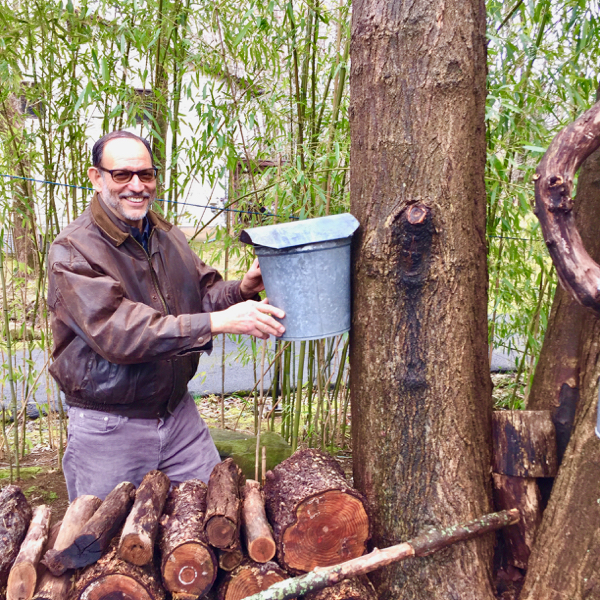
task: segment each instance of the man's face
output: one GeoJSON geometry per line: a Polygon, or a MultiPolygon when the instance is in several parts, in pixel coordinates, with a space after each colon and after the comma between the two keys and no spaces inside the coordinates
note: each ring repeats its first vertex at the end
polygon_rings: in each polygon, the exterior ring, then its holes
{"type": "MultiPolygon", "coordinates": [[[[110,174],[91,166],[88,175],[93,184],[95,191],[99,193],[106,204],[117,217],[131,225],[141,227],[142,221],[148,210],[150,203],[156,199],[156,180],[144,183],[135,174],[128,183],[121,184],[114,182],[110,174]]],[[[149,153],[144,145],[135,139],[127,138],[119,138],[109,141],[104,147],[101,165],[104,169],[112,170],[117,169],[127,169],[133,171],[151,168],[152,164],[149,153]]]]}

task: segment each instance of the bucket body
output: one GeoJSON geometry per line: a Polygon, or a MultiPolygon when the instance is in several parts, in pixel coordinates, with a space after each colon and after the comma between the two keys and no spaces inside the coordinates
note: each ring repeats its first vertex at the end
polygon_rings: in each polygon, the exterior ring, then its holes
{"type": "Polygon", "coordinates": [[[350,251],[351,237],[342,239],[332,240],[279,249],[256,245],[255,252],[258,257],[269,304],[285,310],[286,317],[280,321],[287,328],[281,339],[292,341],[317,339],[334,336],[349,331],[351,323],[350,266],[350,251]]]}

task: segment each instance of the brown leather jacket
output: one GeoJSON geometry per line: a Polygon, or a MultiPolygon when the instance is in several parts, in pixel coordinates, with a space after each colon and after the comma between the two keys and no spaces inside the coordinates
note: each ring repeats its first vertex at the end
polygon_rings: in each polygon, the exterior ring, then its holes
{"type": "Polygon", "coordinates": [[[117,413],[136,418],[156,418],[172,412],[187,391],[187,383],[195,375],[201,350],[211,352],[212,346],[209,312],[222,310],[243,300],[239,281],[224,282],[217,271],[205,265],[190,249],[182,232],[151,211],[147,214],[153,226],[149,240],[149,255],[130,234],[130,228],[114,216],[96,195],[91,204],[82,215],[61,232],[50,248],[48,301],[54,340],[53,362],[49,370],[64,393],[68,405],[117,413]]]}

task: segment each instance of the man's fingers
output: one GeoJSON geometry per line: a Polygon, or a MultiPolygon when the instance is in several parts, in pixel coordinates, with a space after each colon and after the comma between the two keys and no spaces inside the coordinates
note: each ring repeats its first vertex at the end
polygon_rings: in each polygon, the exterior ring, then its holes
{"type": "Polygon", "coordinates": [[[278,308],[268,304],[268,299],[266,298],[260,302],[258,307],[260,311],[266,314],[271,314],[281,319],[285,317],[285,312],[278,308]]]}

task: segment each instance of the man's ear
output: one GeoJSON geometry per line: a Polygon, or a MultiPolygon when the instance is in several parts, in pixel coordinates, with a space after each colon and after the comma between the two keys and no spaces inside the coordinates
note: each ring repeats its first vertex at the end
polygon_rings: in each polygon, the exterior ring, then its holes
{"type": "Polygon", "coordinates": [[[100,172],[97,168],[92,166],[88,169],[87,174],[92,184],[95,191],[100,194],[102,191],[102,176],[100,172]]]}

